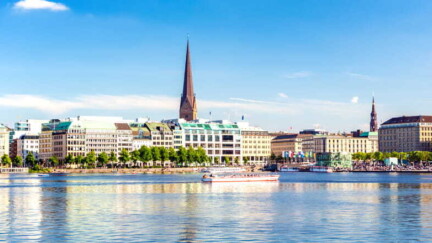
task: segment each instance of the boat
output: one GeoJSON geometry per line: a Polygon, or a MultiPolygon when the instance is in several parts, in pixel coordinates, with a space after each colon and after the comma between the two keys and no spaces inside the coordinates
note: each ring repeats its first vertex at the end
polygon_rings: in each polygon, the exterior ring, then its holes
{"type": "Polygon", "coordinates": [[[332,173],[333,172],[333,168],[332,167],[320,166],[311,166],[310,168],[310,172],[328,173],[332,173]]]}
{"type": "Polygon", "coordinates": [[[50,175],[48,174],[38,174],[38,177],[48,177],[50,175]]]}
{"type": "Polygon", "coordinates": [[[206,168],[200,171],[203,173],[209,173],[213,174],[218,173],[235,173],[246,172],[246,169],[242,167],[209,167],[211,168],[206,168]]]}
{"type": "Polygon", "coordinates": [[[299,172],[300,170],[299,168],[295,167],[290,167],[284,166],[282,167],[281,167],[279,171],[282,172],[299,172]]]}
{"type": "Polygon", "coordinates": [[[276,174],[262,173],[227,173],[225,174],[205,174],[202,178],[202,182],[211,182],[209,183],[218,182],[242,182],[273,181],[278,181],[280,175],[276,174]]]}

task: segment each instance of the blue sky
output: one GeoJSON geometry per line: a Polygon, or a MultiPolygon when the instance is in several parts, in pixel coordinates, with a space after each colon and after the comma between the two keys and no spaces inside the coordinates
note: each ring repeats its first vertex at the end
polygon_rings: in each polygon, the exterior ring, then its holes
{"type": "Polygon", "coordinates": [[[177,117],[184,65],[186,36],[190,35],[194,79],[200,117],[208,119],[211,110],[214,118],[239,120],[243,114],[250,123],[271,130],[298,130],[315,127],[336,131],[349,131],[357,128],[368,129],[371,95],[376,96],[379,121],[384,121],[392,116],[429,114],[432,101],[430,94],[432,71],[432,27],[432,1],[367,1],[326,1],[322,0],[282,1],[155,1],[133,0],[0,0],[0,81],[2,85],[0,96],[0,121],[7,124],[28,118],[43,119],[81,115],[110,115],[128,118],[149,117],[155,120],[177,117]]]}

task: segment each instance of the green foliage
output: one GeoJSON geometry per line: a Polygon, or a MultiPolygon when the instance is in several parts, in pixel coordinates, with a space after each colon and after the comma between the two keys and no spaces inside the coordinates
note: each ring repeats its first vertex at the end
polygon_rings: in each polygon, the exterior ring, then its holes
{"type": "Polygon", "coordinates": [[[160,148],[158,147],[151,147],[152,160],[155,161],[161,161],[161,157],[160,148]]]}
{"type": "Polygon", "coordinates": [[[129,161],[130,161],[130,154],[128,150],[124,149],[122,149],[119,155],[119,158],[118,158],[121,163],[125,163],[129,161]]]}
{"type": "Polygon", "coordinates": [[[34,167],[35,166],[37,161],[36,160],[32,152],[29,152],[25,159],[26,164],[31,167],[34,167]]]}
{"type": "Polygon", "coordinates": [[[109,161],[109,157],[107,153],[105,152],[103,152],[99,154],[97,158],[97,160],[100,166],[104,167],[108,162],[109,161]]]}
{"type": "Polygon", "coordinates": [[[12,164],[13,162],[13,166],[17,167],[21,167],[23,164],[23,158],[21,156],[17,156],[13,159],[12,164]]]}
{"type": "Polygon", "coordinates": [[[234,163],[238,165],[240,161],[239,157],[235,157],[234,163]]]}
{"type": "Polygon", "coordinates": [[[220,162],[219,157],[215,157],[214,159],[214,163],[217,164],[221,163],[220,162]]]}
{"type": "Polygon", "coordinates": [[[151,149],[146,146],[142,146],[139,150],[140,154],[140,160],[146,163],[153,160],[153,157],[151,149]]]}
{"type": "Polygon", "coordinates": [[[169,160],[169,153],[168,149],[167,149],[164,147],[160,147],[159,151],[160,153],[160,160],[163,162],[169,160]]]}
{"type": "Polygon", "coordinates": [[[244,158],[243,156],[243,160],[244,164],[247,164],[249,161],[249,157],[245,156],[244,158]]]}
{"type": "Polygon", "coordinates": [[[195,152],[195,156],[196,160],[199,164],[202,164],[208,161],[209,159],[207,155],[205,150],[200,146],[200,148],[199,146],[195,152]]]}
{"type": "Polygon", "coordinates": [[[88,167],[93,168],[95,167],[97,158],[95,153],[93,150],[87,154],[86,158],[86,162],[88,165],[88,167]]]}
{"type": "Polygon", "coordinates": [[[276,159],[276,155],[273,153],[271,153],[270,159],[273,161],[276,159]]]}
{"type": "Polygon", "coordinates": [[[33,167],[29,169],[29,173],[50,173],[50,169],[46,168],[44,168],[38,164],[34,164],[36,165],[34,166],[33,167]]]}
{"type": "Polygon", "coordinates": [[[82,155],[78,155],[77,157],[76,155],[75,162],[75,163],[80,164],[80,165],[85,164],[85,159],[82,155]]]}
{"type": "Polygon", "coordinates": [[[192,146],[189,146],[187,150],[187,162],[192,163],[197,161],[197,156],[196,152],[192,146]]]}
{"type": "Polygon", "coordinates": [[[9,156],[10,155],[5,154],[1,157],[1,161],[4,166],[10,167],[12,165],[12,161],[9,156]]]}
{"type": "Polygon", "coordinates": [[[109,156],[109,161],[112,163],[119,161],[118,160],[116,155],[112,150],[109,156]]]}
{"type": "Polygon", "coordinates": [[[51,164],[49,165],[56,167],[54,166],[58,166],[59,162],[58,158],[55,156],[51,156],[48,160],[48,162],[51,164]]]}
{"type": "Polygon", "coordinates": [[[224,163],[227,165],[229,165],[229,164],[231,161],[232,160],[228,157],[226,156],[222,159],[224,159],[224,163]]]}
{"type": "Polygon", "coordinates": [[[65,163],[68,164],[73,164],[75,161],[75,159],[73,155],[72,154],[68,154],[65,158],[65,163]]]}
{"type": "Polygon", "coordinates": [[[140,152],[137,150],[135,150],[131,152],[130,155],[130,160],[132,160],[135,164],[139,159],[140,161],[140,152]]]}
{"type": "Polygon", "coordinates": [[[177,152],[176,152],[174,148],[169,148],[168,151],[169,156],[169,160],[172,162],[177,162],[178,160],[177,152]]]}
{"type": "Polygon", "coordinates": [[[180,146],[177,152],[178,162],[182,164],[186,163],[188,159],[188,153],[186,149],[182,146],[180,146]]]}

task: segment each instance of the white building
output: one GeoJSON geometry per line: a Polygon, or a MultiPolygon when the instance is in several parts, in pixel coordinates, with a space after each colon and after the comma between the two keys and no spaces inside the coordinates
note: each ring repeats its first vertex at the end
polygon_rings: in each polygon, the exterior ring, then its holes
{"type": "Polygon", "coordinates": [[[35,135],[24,135],[17,139],[17,155],[22,157],[24,160],[30,152],[34,155],[37,160],[39,159],[39,136],[35,135]]]}

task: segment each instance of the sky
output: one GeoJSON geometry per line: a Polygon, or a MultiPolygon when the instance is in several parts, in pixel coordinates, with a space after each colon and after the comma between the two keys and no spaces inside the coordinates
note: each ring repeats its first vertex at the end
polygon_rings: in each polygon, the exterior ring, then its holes
{"type": "Polygon", "coordinates": [[[368,129],[373,94],[377,103],[378,119],[380,123],[394,116],[411,115],[431,115],[432,41],[432,1],[377,0],[329,0],[267,1],[189,0],[180,1],[132,0],[0,0],[0,122],[11,126],[17,120],[62,118],[81,115],[122,116],[126,118],[149,117],[153,120],[177,118],[182,87],[187,35],[190,40],[195,91],[197,99],[199,117],[217,119],[240,120],[242,116],[253,125],[272,131],[298,131],[303,129],[320,128],[335,132],[368,129]]]}

